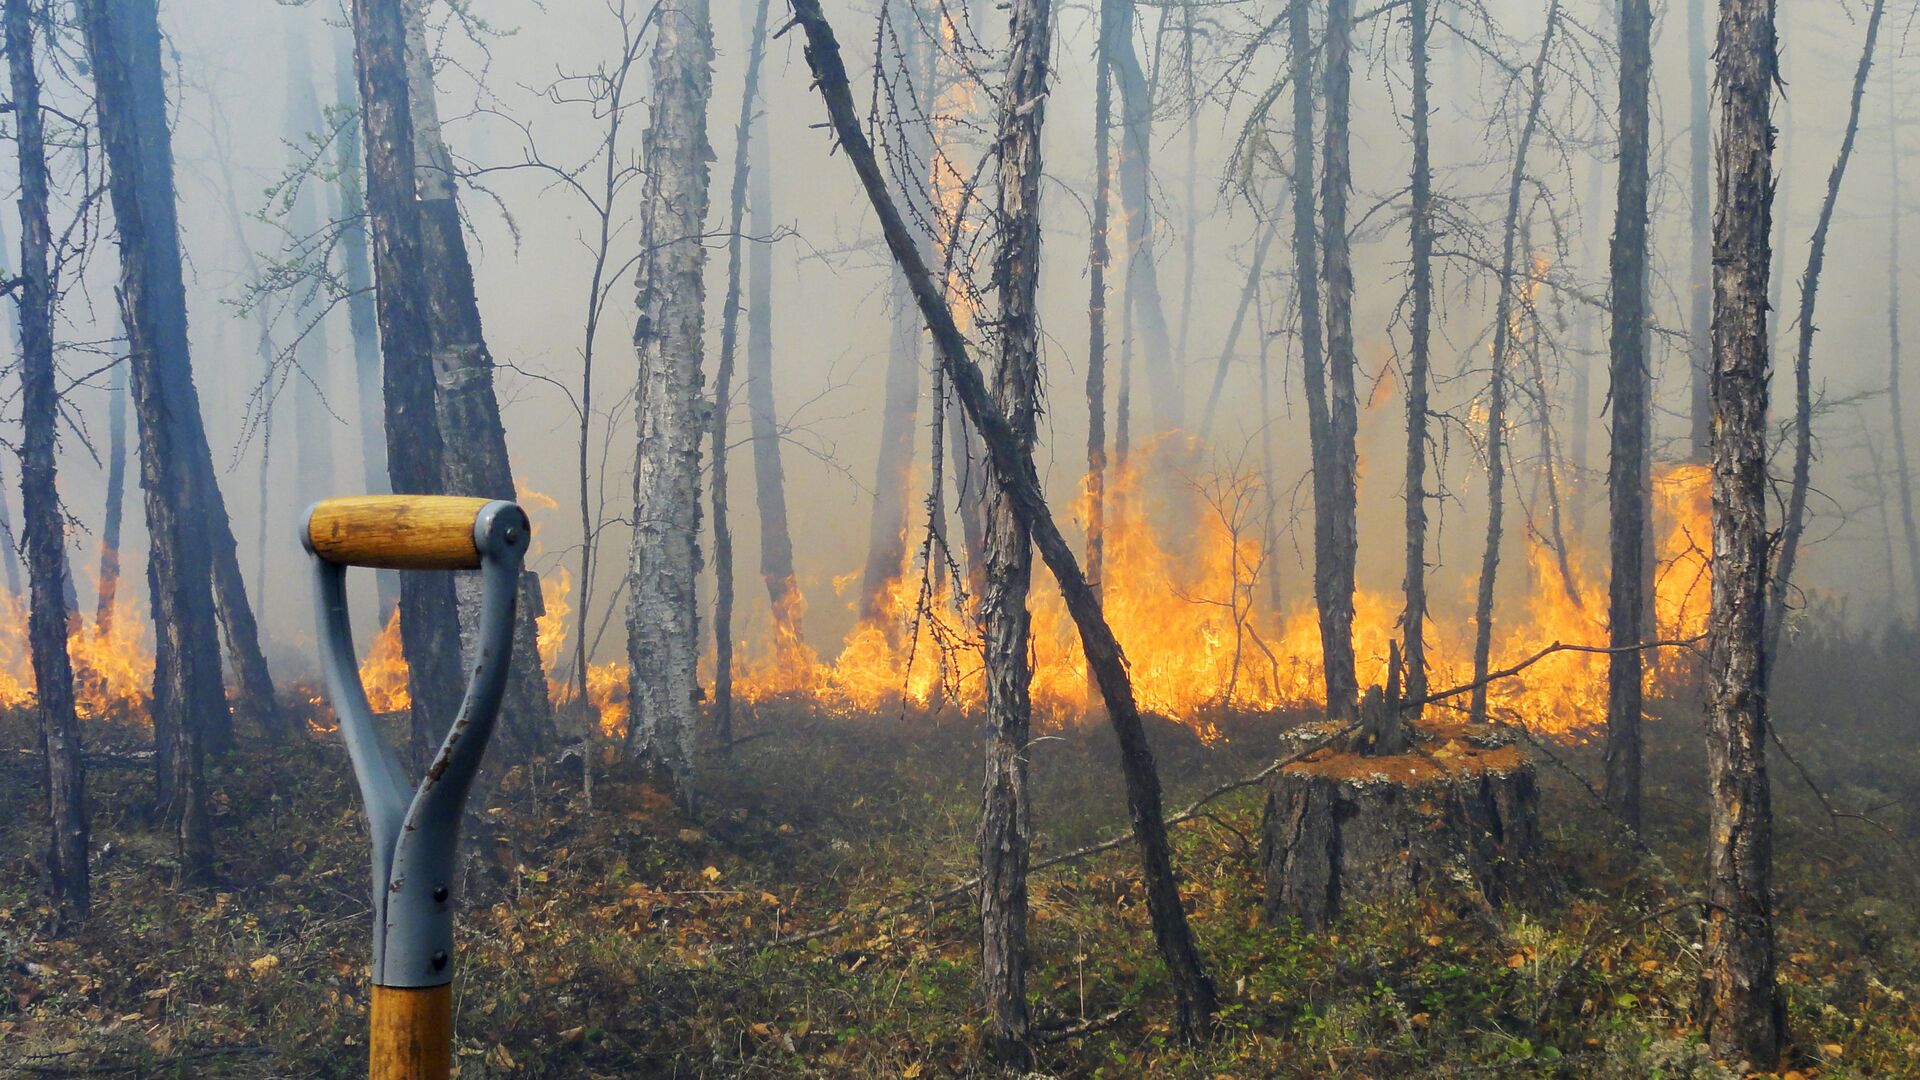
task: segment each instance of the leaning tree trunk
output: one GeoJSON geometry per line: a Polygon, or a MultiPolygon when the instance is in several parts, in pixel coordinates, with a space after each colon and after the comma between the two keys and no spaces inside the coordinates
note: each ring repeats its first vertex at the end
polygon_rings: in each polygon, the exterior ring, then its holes
{"type": "MultiPolygon", "coordinates": [[[[1330,686],[1336,682],[1336,670],[1345,671],[1344,684],[1353,685],[1351,635],[1342,638],[1324,586],[1337,555],[1331,550],[1332,474],[1327,465],[1333,454],[1322,331],[1320,294],[1319,235],[1315,224],[1314,101],[1311,74],[1315,51],[1310,30],[1310,0],[1289,0],[1288,16],[1293,115],[1292,213],[1295,282],[1299,296],[1299,324],[1315,512],[1313,540],[1315,594],[1326,679],[1330,686]]],[[[1327,694],[1328,711],[1334,710],[1335,695],[1327,694]]]]}
{"type": "Polygon", "coordinates": [[[1405,606],[1402,619],[1405,700],[1411,702],[1408,719],[1418,721],[1427,691],[1425,628],[1427,605],[1426,572],[1426,477],[1429,410],[1429,371],[1433,291],[1432,258],[1434,237],[1429,129],[1428,0],[1410,0],[1412,89],[1412,162],[1410,184],[1411,313],[1407,397],[1407,446],[1405,492],[1406,548],[1404,578],[1405,606]]]}
{"type": "Polygon", "coordinates": [[[1322,277],[1327,306],[1328,447],[1321,466],[1327,473],[1328,502],[1315,504],[1316,529],[1326,533],[1325,560],[1315,559],[1315,590],[1321,609],[1328,718],[1351,718],[1359,695],[1352,640],[1357,553],[1358,403],[1355,382],[1356,357],[1352,324],[1354,288],[1347,220],[1347,197],[1352,183],[1349,123],[1353,19],[1352,0],[1328,0],[1323,95],[1327,105],[1321,202],[1322,277]]]}
{"type": "Polygon", "coordinates": [[[757,1],[749,49],[746,76],[735,140],[735,155],[730,198],[726,291],[722,307],[722,334],[714,387],[714,412],[711,431],[712,474],[711,478],[715,560],[715,727],[722,748],[732,744],[732,621],[734,594],[733,547],[728,507],[727,434],[738,332],[742,278],[742,246],[750,168],[751,127],[758,95],[758,85],[767,29],[768,0],[757,1]]]}
{"type": "MultiPolygon", "coordinates": [[[[409,102],[402,0],[352,0],[357,78],[366,151],[366,206],[372,234],[390,489],[399,494],[439,494],[445,492],[444,449],[436,408],[433,340],[416,187],[415,140],[409,102]]],[[[462,692],[460,641],[451,575],[436,573],[410,573],[401,576],[398,601],[403,652],[408,663],[412,749],[418,765],[451,722],[462,692]]]]}
{"type": "MultiPolygon", "coordinates": [[[[1901,175],[1898,141],[1898,109],[1894,79],[1887,81],[1889,105],[1888,120],[1890,199],[1888,235],[1888,326],[1889,348],[1888,394],[1900,514],[1908,555],[1910,574],[1916,593],[1916,604],[1920,604],[1920,529],[1917,525],[1913,503],[1911,467],[1907,456],[1902,388],[1903,355],[1900,319],[1900,288],[1902,276],[1899,236],[1903,215],[1900,191],[1901,175]]],[[[1920,632],[1920,616],[1915,617],[1914,628],[1920,632]]]]}
{"type": "Polygon", "coordinates": [[[207,520],[224,509],[199,500],[202,462],[208,452],[199,428],[199,398],[192,379],[156,5],[152,0],[83,0],[80,16],[95,84],[95,104],[108,167],[108,186],[121,252],[120,285],[141,451],[141,474],[151,547],[148,563],[157,641],[153,702],[159,811],[175,830],[182,879],[201,884],[215,874],[203,768],[204,738],[230,724],[222,685],[207,520]]]}
{"type": "Polygon", "coordinates": [[[1507,372],[1514,322],[1514,267],[1517,256],[1520,211],[1528,156],[1542,106],[1547,61],[1560,16],[1559,0],[1549,5],[1539,50],[1531,69],[1531,87],[1527,111],[1515,150],[1514,164],[1509,180],[1502,234],[1502,253],[1496,297],[1487,419],[1486,450],[1489,506],[1486,532],[1476,596],[1474,659],[1474,687],[1470,697],[1469,718],[1474,723],[1486,722],[1495,592],[1502,537],[1505,490],[1507,372]]]}
{"type": "Polygon", "coordinates": [[[1137,318],[1144,335],[1143,366],[1148,378],[1157,433],[1170,432],[1183,426],[1184,388],[1175,360],[1157,274],[1157,260],[1152,241],[1151,159],[1153,108],[1152,92],[1134,47],[1132,29],[1136,15],[1135,0],[1102,0],[1103,48],[1119,87],[1121,106],[1118,176],[1125,221],[1130,316],[1137,318]]]}
{"type": "Polygon", "coordinates": [[[1840,151],[1828,179],[1825,196],[1810,243],[1798,314],[1798,335],[1794,366],[1795,390],[1793,463],[1785,519],[1782,525],[1776,567],[1771,583],[1766,624],[1768,669],[1777,658],[1799,547],[1804,534],[1813,454],[1811,360],[1815,323],[1815,306],[1825,254],[1827,238],[1842,183],[1856,138],[1863,97],[1886,0],[1874,0],[1868,19],[1865,40],[1853,80],[1849,111],[1840,151]]]}
{"type": "Polygon", "coordinates": [[[56,443],[59,408],[53,334],[54,285],[49,268],[49,191],[39,79],[35,64],[30,0],[5,0],[3,19],[18,151],[22,229],[17,290],[20,334],[22,523],[31,593],[28,630],[51,832],[47,864],[55,906],[69,917],[85,917],[89,908],[88,827],[81,731],[75,709],[72,666],[67,647],[67,627],[65,530],[56,477],[56,443]]]}
{"type": "Polygon", "coordinates": [[[1712,596],[1708,635],[1707,757],[1711,799],[1707,878],[1707,937],[1704,961],[1706,1025],[1713,1055],[1763,1072],[1773,1067],[1784,1040],[1784,1008],[1776,981],[1771,878],[1771,813],[1765,749],[1767,726],[1765,627],[1769,537],[1766,525],[1768,371],[1766,325],[1770,219],[1773,194],[1771,96],[1778,77],[1773,0],[1721,0],[1717,77],[1720,117],[1714,243],[1713,499],[1712,596]]]}
{"type": "MultiPolygon", "coordinates": [[[[368,253],[361,138],[353,40],[349,29],[335,30],[333,53],[336,107],[349,113],[336,136],[334,217],[340,222],[338,248],[354,361],[357,414],[364,492],[370,494],[389,492],[382,400],[382,365],[372,271],[368,253]]],[[[382,626],[399,597],[397,571],[377,571],[378,602],[375,620],[382,626]]]]}
{"type": "Polygon", "coordinates": [[[1648,0],[1623,0],[1620,10],[1620,145],[1615,227],[1610,254],[1611,325],[1609,338],[1612,417],[1609,474],[1609,666],[1605,788],[1608,806],[1623,823],[1636,830],[1641,827],[1641,730],[1644,692],[1642,644],[1651,639],[1646,578],[1651,523],[1650,456],[1651,371],[1647,354],[1647,311],[1649,104],[1652,20],[1648,0]]]}
{"type": "MultiPolygon", "coordinates": [[[[1032,540],[1014,509],[996,467],[989,466],[989,483],[995,493],[988,507],[986,589],[981,606],[986,667],[987,745],[979,836],[982,979],[992,1056],[1002,1064],[1024,1068],[1032,1062],[1026,993],[1028,896],[1027,878],[1032,829],[1027,757],[1031,717],[1028,592],[1031,578],[1032,540]]],[[[994,401],[1008,420],[1020,457],[1030,460],[1034,444],[1041,381],[1037,300],[1040,257],[1041,145],[1051,38],[1051,0],[1015,0],[1010,15],[1007,80],[1002,90],[997,144],[1000,148],[998,230],[1001,238],[992,281],[1000,299],[998,356],[994,374],[994,401]]]]}
{"type": "Polygon", "coordinates": [[[652,63],[653,106],[642,154],[649,167],[641,208],[641,252],[637,273],[638,437],[633,540],[629,558],[631,589],[627,614],[631,715],[625,753],[645,763],[687,805],[693,800],[698,644],[695,586],[698,568],[700,440],[710,423],[701,381],[705,251],[701,238],[708,205],[709,159],[706,112],[711,93],[712,36],[708,0],[673,0],[661,8],[652,63]]]}
{"type": "Polygon", "coordinates": [[[1710,142],[1709,67],[1705,23],[1705,0],[1686,0],[1687,65],[1689,80],[1689,203],[1689,262],[1688,295],[1691,307],[1686,336],[1690,378],[1689,433],[1689,461],[1706,463],[1710,452],[1712,410],[1709,383],[1711,340],[1711,243],[1709,177],[1710,142]]]}
{"type": "Polygon", "coordinates": [[[1080,634],[1082,649],[1100,691],[1118,742],[1134,836],[1142,860],[1150,921],[1159,950],[1175,988],[1181,1030],[1198,1036],[1209,1031],[1217,997],[1196,947],[1178,891],[1163,814],[1160,784],[1120,646],[1082,569],[1062,535],[1043,496],[1032,456],[1020,453],[1016,432],[990,396],[979,368],[968,355],[968,345],[894,201],[857,116],[839,46],[817,0],[793,0],[794,15],[807,37],[805,55],[829,112],[829,120],[874,209],[895,262],[905,274],[934,339],[935,352],[975,430],[979,432],[1010,508],[1056,579],[1064,603],[1080,634]]]}
{"type": "MultiPolygon", "coordinates": [[[[410,113],[413,123],[417,202],[436,394],[435,413],[445,451],[442,464],[446,492],[508,501],[517,497],[494,381],[494,362],[486,343],[460,212],[451,158],[441,134],[424,22],[426,0],[407,0],[407,72],[410,113]]],[[[502,728],[524,753],[535,753],[555,740],[552,709],[538,651],[536,618],[544,605],[527,595],[515,608],[514,640],[502,728]]],[[[459,574],[454,580],[463,658],[470,663],[478,644],[483,587],[479,574],[459,574]]],[[[538,591],[538,576],[524,575],[521,589],[538,591]]]]}

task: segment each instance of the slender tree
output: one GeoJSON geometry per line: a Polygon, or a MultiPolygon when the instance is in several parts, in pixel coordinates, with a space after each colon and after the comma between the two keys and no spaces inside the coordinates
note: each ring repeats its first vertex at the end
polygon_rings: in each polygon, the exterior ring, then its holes
{"type": "Polygon", "coordinates": [[[88,826],[81,733],[75,708],[72,664],[67,648],[68,615],[65,583],[69,575],[56,473],[56,428],[59,412],[53,333],[54,286],[50,268],[49,182],[30,0],[6,0],[1,10],[16,126],[20,188],[21,239],[17,294],[20,335],[22,432],[20,452],[23,530],[30,581],[29,637],[51,838],[48,850],[49,881],[55,902],[68,917],[85,917],[89,908],[88,826]]]}
{"type": "Polygon", "coordinates": [[[1099,26],[1095,38],[1094,80],[1095,84],[1093,151],[1095,171],[1089,258],[1089,345],[1085,388],[1088,405],[1086,559],[1088,576],[1096,591],[1102,587],[1105,548],[1107,463],[1106,433],[1108,273],[1111,263],[1112,152],[1111,148],[1113,75],[1107,47],[1111,35],[1119,31],[1115,27],[1120,5],[1112,0],[1102,0],[1098,9],[1099,26]]]}
{"type": "MultiPolygon", "coordinates": [[[[1407,447],[1405,493],[1406,546],[1402,627],[1405,700],[1418,703],[1427,694],[1425,631],[1427,604],[1426,573],[1426,478],[1429,407],[1429,371],[1433,293],[1432,260],[1434,241],[1429,121],[1430,80],[1428,66],[1429,21],[1428,0],[1411,0],[1409,11],[1410,30],[1412,160],[1410,186],[1411,313],[1409,323],[1410,339],[1407,378],[1407,447]]],[[[1421,705],[1414,704],[1407,719],[1418,720],[1421,705]]]]}
{"type": "MultiPolygon", "coordinates": [[[[1028,595],[1033,545],[1027,526],[1017,516],[996,465],[987,470],[994,495],[988,509],[986,591],[980,608],[984,625],[988,735],[979,842],[981,877],[982,978],[993,1056],[1003,1064],[1025,1067],[1031,1060],[1025,986],[1027,959],[1027,869],[1032,832],[1027,753],[1031,718],[1028,595]]],[[[997,222],[1000,239],[992,282],[1000,300],[999,347],[993,385],[995,404],[1008,419],[1020,456],[1032,458],[1041,381],[1037,300],[1040,257],[1041,138],[1048,90],[1047,61],[1051,46],[1051,0],[1017,0],[1011,7],[1006,83],[1001,94],[997,222]]]]}
{"type": "Polygon", "coordinates": [[[1764,650],[1769,537],[1766,525],[1768,373],[1766,323],[1773,174],[1772,94],[1779,78],[1773,0],[1721,0],[1716,79],[1720,109],[1714,237],[1712,515],[1712,595],[1708,637],[1707,758],[1711,805],[1707,867],[1707,936],[1704,963],[1706,1031],[1714,1055],[1762,1072],[1773,1068],[1784,1040],[1784,1012],[1776,980],[1772,901],[1770,791],[1766,767],[1768,654],[1764,650]]]}
{"type": "Polygon", "coordinates": [[[1853,77],[1848,116],[1839,152],[1828,178],[1824,199],[1810,242],[1807,266],[1802,278],[1794,369],[1793,460],[1785,518],[1782,524],[1777,562],[1770,584],[1766,647],[1769,658],[1777,658],[1800,546],[1804,535],[1813,455],[1813,412],[1811,366],[1817,296],[1826,253],[1828,234],[1856,139],[1863,100],[1886,0],[1875,0],[1870,9],[1862,51],[1853,77]]]}
{"type": "Polygon", "coordinates": [[[1102,0],[1103,51],[1118,86],[1121,104],[1118,178],[1124,215],[1127,258],[1126,284],[1128,316],[1144,333],[1143,365],[1149,385],[1157,434],[1181,428],[1184,412],[1184,385],[1173,350],[1158,279],[1157,259],[1152,240],[1153,223],[1151,150],[1154,104],[1152,88],[1133,44],[1136,0],[1102,0]]]}
{"type": "Polygon", "coordinates": [[[1352,180],[1350,146],[1350,99],[1353,16],[1352,0],[1328,0],[1322,92],[1326,107],[1323,169],[1320,196],[1323,289],[1326,301],[1328,411],[1327,446],[1321,466],[1327,474],[1325,502],[1315,501],[1316,530],[1326,533],[1323,553],[1316,544],[1315,593],[1320,605],[1328,717],[1335,719],[1353,718],[1359,695],[1352,638],[1357,555],[1358,403],[1355,382],[1356,357],[1353,328],[1354,284],[1346,210],[1352,180]]]}
{"type": "Polygon", "coordinates": [[[1709,58],[1705,22],[1706,0],[1686,0],[1687,65],[1689,80],[1689,261],[1688,294],[1690,309],[1687,339],[1690,377],[1689,434],[1689,461],[1705,464],[1710,453],[1712,411],[1709,381],[1711,342],[1711,215],[1709,182],[1710,160],[1709,58]]]}
{"type": "Polygon", "coordinates": [[[640,258],[637,273],[638,438],[633,539],[629,559],[630,593],[627,615],[631,713],[625,751],[653,769],[685,803],[692,803],[698,645],[695,581],[698,571],[700,441],[710,425],[701,379],[705,250],[701,237],[708,204],[710,150],[706,126],[713,49],[708,0],[671,0],[656,15],[651,123],[643,139],[643,156],[649,167],[642,198],[640,258]]]}
{"type": "MultiPolygon", "coordinates": [[[[336,493],[333,471],[332,425],[324,399],[330,353],[317,288],[304,287],[294,296],[291,308],[294,333],[298,335],[293,357],[299,369],[292,381],[296,464],[295,505],[302,507],[336,493]]],[[[312,133],[321,130],[323,123],[308,45],[312,12],[295,9],[303,25],[288,24],[284,34],[286,50],[286,119],[290,144],[297,146],[312,133]]],[[[322,191],[303,183],[293,194],[287,222],[295,237],[310,237],[319,230],[322,191]]]]}
{"type": "Polygon", "coordinates": [[[1651,526],[1650,449],[1651,373],[1647,353],[1647,299],[1649,136],[1649,99],[1652,15],[1648,0],[1622,0],[1619,12],[1620,73],[1619,92],[1620,144],[1615,223],[1610,253],[1610,373],[1612,416],[1608,487],[1610,512],[1609,644],[1609,692],[1605,751],[1607,803],[1619,819],[1637,830],[1641,823],[1641,727],[1643,703],[1643,657],[1637,648],[1650,638],[1647,553],[1651,526]]]}
{"type": "MultiPolygon", "coordinates": [[[[444,448],[436,408],[433,338],[416,185],[415,144],[406,61],[406,19],[401,0],[353,0],[352,15],[357,81],[366,163],[365,203],[371,232],[376,306],[382,362],[382,389],[389,485],[396,494],[437,494],[445,492],[444,448]]],[[[398,598],[402,647],[409,673],[411,742],[418,765],[451,722],[463,689],[454,590],[449,574],[402,574],[398,598]]]]}
{"type": "Polygon", "coordinates": [[[96,630],[104,636],[112,624],[120,578],[120,551],[127,453],[126,412],[127,396],[126,364],[115,364],[109,398],[107,476],[103,519],[96,576],[96,630]]]}
{"type": "Polygon", "coordinates": [[[96,113],[108,165],[109,193],[121,250],[120,288],[129,349],[150,547],[148,564],[157,641],[153,702],[159,810],[174,829],[182,879],[197,883],[212,881],[214,869],[203,765],[206,738],[229,725],[215,622],[213,519],[226,520],[212,474],[192,375],[156,4],[151,0],[82,0],[79,14],[95,85],[96,113]]]}
{"type": "Polygon", "coordinates": [[[767,30],[768,0],[757,0],[750,41],[745,82],[735,140],[735,157],[731,183],[726,291],[722,309],[722,333],[714,386],[714,410],[711,434],[712,471],[711,488],[715,554],[715,725],[722,747],[730,746],[732,739],[732,621],[734,593],[733,546],[728,507],[727,435],[741,303],[743,238],[750,169],[751,126],[757,104],[759,79],[767,30]]]}
{"type": "MultiPolygon", "coordinates": [[[[1902,274],[1900,232],[1903,217],[1898,119],[1899,113],[1895,78],[1887,81],[1888,93],[1888,151],[1890,215],[1888,230],[1888,401],[1900,517],[1907,549],[1910,575],[1916,591],[1916,604],[1920,604],[1920,526],[1916,526],[1910,462],[1907,455],[1902,387],[1903,352],[1901,335],[1900,304],[1902,274]]],[[[1920,614],[1916,614],[1914,626],[1920,631],[1920,614]]]]}

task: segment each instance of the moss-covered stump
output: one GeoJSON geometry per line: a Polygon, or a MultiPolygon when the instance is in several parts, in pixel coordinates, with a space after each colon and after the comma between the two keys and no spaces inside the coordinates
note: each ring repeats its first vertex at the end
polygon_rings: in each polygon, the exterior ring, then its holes
{"type": "MultiPolygon", "coordinates": [[[[1481,725],[1422,725],[1410,753],[1367,755],[1330,747],[1284,768],[1269,780],[1263,822],[1263,861],[1268,919],[1298,918],[1309,930],[1325,928],[1347,903],[1365,904],[1436,889],[1482,896],[1488,904],[1519,899],[1542,885],[1535,766],[1509,731],[1481,725]]],[[[1300,749],[1326,737],[1329,725],[1307,725],[1287,734],[1287,744],[1300,749]]]]}

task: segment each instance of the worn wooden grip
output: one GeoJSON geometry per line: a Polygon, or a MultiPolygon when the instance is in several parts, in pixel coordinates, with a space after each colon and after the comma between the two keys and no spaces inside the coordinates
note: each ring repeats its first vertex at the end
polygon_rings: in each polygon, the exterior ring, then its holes
{"type": "Polygon", "coordinates": [[[316,555],[335,564],[402,570],[450,570],[478,568],[481,559],[473,537],[477,516],[489,499],[446,496],[389,495],[336,498],[317,503],[308,518],[308,542],[316,555]]]}
{"type": "Polygon", "coordinates": [[[369,1030],[369,1080],[447,1080],[450,1074],[452,1024],[451,983],[414,989],[373,986],[369,1030]]]}

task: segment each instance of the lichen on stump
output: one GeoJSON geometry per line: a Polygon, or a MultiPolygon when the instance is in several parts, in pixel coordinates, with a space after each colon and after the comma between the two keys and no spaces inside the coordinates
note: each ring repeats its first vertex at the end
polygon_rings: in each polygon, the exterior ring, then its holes
{"type": "MultiPolygon", "coordinates": [[[[1408,752],[1380,756],[1332,746],[1278,771],[1267,783],[1262,852],[1269,921],[1297,918],[1307,929],[1323,929],[1349,904],[1365,904],[1436,890],[1477,897],[1491,904],[1520,899],[1542,886],[1535,769],[1511,732],[1490,725],[1422,724],[1408,752]]],[[[1340,724],[1311,724],[1291,731],[1282,739],[1297,750],[1322,740],[1340,724]]]]}

